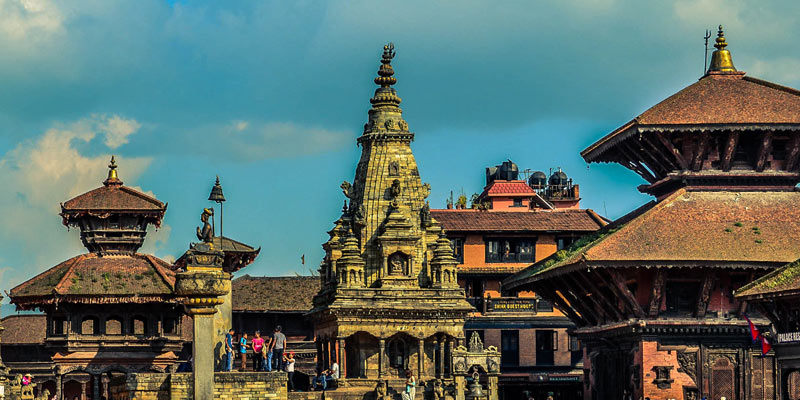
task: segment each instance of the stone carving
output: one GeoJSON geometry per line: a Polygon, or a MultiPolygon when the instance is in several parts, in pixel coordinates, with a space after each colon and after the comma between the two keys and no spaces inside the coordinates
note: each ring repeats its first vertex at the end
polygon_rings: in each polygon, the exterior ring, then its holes
{"type": "Polygon", "coordinates": [[[473,332],[473,333],[470,339],[469,346],[469,352],[473,353],[477,353],[485,351],[484,350],[484,346],[477,332],[473,332]]]}
{"type": "Polygon", "coordinates": [[[391,119],[387,119],[384,124],[384,125],[386,128],[387,129],[393,129],[394,127],[394,121],[391,119]]]}
{"type": "Polygon", "coordinates": [[[680,366],[678,371],[686,374],[691,377],[694,383],[697,384],[697,352],[677,352],[677,359],[680,366]]]}
{"type": "Polygon", "coordinates": [[[397,161],[393,161],[389,163],[389,176],[399,176],[399,164],[397,161]]]}
{"type": "MultiPolygon", "coordinates": [[[[488,372],[493,373],[499,373],[499,366],[497,362],[493,359],[489,359],[488,362],[488,372]]],[[[489,350],[492,351],[492,349],[490,349],[494,346],[490,346],[489,350]]],[[[495,348],[493,351],[497,351],[495,348]]]]}
{"type": "Polygon", "coordinates": [[[421,224],[423,228],[427,228],[431,226],[432,224],[432,219],[430,211],[430,207],[429,202],[426,201],[425,205],[422,207],[421,212],[421,224]]]}
{"type": "Polygon", "coordinates": [[[353,199],[354,195],[351,191],[352,189],[352,185],[347,181],[343,181],[343,182],[340,186],[342,190],[344,195],[349,199],[353,199]]]}
{"type": "Polygon", "coordinates": [[[466,365],[465,361],[461,360],[460,360],[456,362],[454,368],[456,373],[462,374],[466,372],[466,365]]]}
{"type": "Polygon", "coordinates": [[[404,271],[405,257],[400,253],[395,253],[390,255],[388,260],[389,272],[390,275],[403,275],[404,271]]]}
{"type": "Polygon", "coordinates": [[[201,216],[201,220],[203,224],[202,230],[199,226],[196,233],[198,239],[205,243],[213,243],[214,232],[213,228],[209,222],[209,217],[213,215],[213,209],[205,208],[201,216]]]}
{"type": "Polygon", "coordinates": [[[390,195],[392,199],[397,199],[400,195],[402,191],[401,186],[399,179],[394,179],[390,190],[390,195]]]}
{"type": "Polygon", "coordinates": [[[388,395],[387,390],[387,385],[386,381],[383,380],[378,382],[374,391],[376,400],[392,400],[391,396],[388,395]]]}
{"type": "Polygon", "coordinates": [[[442,400],[444,397],[444,392],[443,383],[441,379],[436,379],[433,383],[433,388],[432,393],[433,391],[434,400],[442,400]]]}
{"type": "Polygon", "coordinates": [[[401,119],[398,123],[399,130],[406,131],[408,130],[408,125],[406,121],[402,120],[401,119]]]}
{"type": "Polygon", "coordinates": [[[421,190],[421,194],[423,199],[427,199],[431,192],[431,185],[428,183],[424,183],[422,186],[421,190]]]}

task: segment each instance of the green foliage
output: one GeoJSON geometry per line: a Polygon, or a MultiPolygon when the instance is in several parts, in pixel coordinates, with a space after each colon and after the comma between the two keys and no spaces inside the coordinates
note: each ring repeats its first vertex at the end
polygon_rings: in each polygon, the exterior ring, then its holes
{"type": "Polygon", "coordinates": [[[733,231],[731,228],[725,228],[725,229],[724,231],[729,233],[733,231]]]}
{"type": "Polygon", "coordinates": [[[764,242],[760,239],[755,239],[755,243],[756,243],[760,244],[764,242]]]}
{"type": "Polygon", "coordinates": [[[744,225],[740,222],[735,222],[733,225],[737,227],[741,227],[744,225]]]}

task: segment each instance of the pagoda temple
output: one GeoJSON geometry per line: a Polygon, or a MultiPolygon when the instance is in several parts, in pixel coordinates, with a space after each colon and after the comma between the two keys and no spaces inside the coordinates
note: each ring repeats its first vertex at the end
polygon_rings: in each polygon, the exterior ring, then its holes
{"type": "Polygon", "coordinates": [[[326,254],[320,268],[322,287],[315,297],[310,315],[313,320],[320,367],[326,368],[338,361],[345,382],[351,386],[364,385],[371,390],[378,379],[400,380],[404,369],[411,369],[419,382],[436,377],[448,378],[453,370],[447,361],[457,341],[462,340],[465,317],[472,310],[456,280],[457,261],[439,223],[431,216],[427,200],[431,186],[422,183],[410,145],[414,137],[402,115],[401,100],[392,86],[396,83],[391,62],[394,56],[393,44],[385,45],[376,83],[379,87],[370,101],[369,120],[357,142],[362,149],[353,184],[345,181],[341,186],[346,198],[342,214],[329,234],[330,238],[323,246],[326,254]]]}
{"type": "MultiPolygon", "coordinates": [[[[775,399],[775,360],[772,353],[762,357],[760,346],[753,346],[743,314],[746,305],[733,296],[734,290],[780,266],[800,258],[800,194],[795,187],[800,180],[800,91],[748,76],[734,67],[721,26],[709,70],[700,80],[664,100],[581,152],[587,162],[616,162],[634,171],[648,183],[638,188],[656,199],[548,258],[503,281],[506,291],[532,290],[552,300],[577,326],[574,333],[584,345],[585,399],[651,398],[656,399],[775,399]]],[[[754,312],[750,318],[762,328],[768,321],[754,312]]]]}
{"type": "Polygon", "coordinates": [[[27,370],[41,379],[52,373],[56,382],[55,393],[58,398],[108,398],[107,385],[112,374],[138,372],[166,372],[178,362],[178,353],[182,350],[181,323],[183,308],[174,294],[175,276],[170,264],[152,255],[137,252],[144,242],[148,225],[159,226],[168,205],[155,198],[124,185],[118,176],[116,163],[112,156],[107,178],[100,187],[62,203],[61,215],[64,226],[80,228],[82,242],[89,252],[65,261],[12,289],[10,293],[11,303],[21,310],[41,309],[46,315],[46,357],[40,360],[27,359],[28,364],[36,360],[43,370],[27,370]]]}

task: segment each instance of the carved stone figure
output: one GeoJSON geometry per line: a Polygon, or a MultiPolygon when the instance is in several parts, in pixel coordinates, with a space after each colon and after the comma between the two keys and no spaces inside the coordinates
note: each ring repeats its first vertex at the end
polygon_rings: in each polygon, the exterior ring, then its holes
{"type": "Polygon", "coordinates": [[[378,400],[389,400],[392,398],[391,397],[387,395],[387,386],[386,381],[379,381],[376,386],[374,393],[375,393],[375,399],[378,400]]]}
{"type": "Polygon", "coordinates": [[[394,127],[394,121],[391,119],[387,119],[384,124],[387,130],[388,129],[393,129],[394,127]]]}
{"type": "Polygon", "coordinates": [[[340,186],[343,192],[343,193],[348,199],[352,199],[354,195],[351,191],[352,189],[352,185],[347,181],[343,181],[343,182],[340,186]]]}
{"type": "Polygon", "coordinates": [[[401,189],[401,185],[400,180],[397,179],[393,180],[392,185],[390,190],[390,194],[392,199],[397,199],[400,195],[402,190],[401,189]]]}
{"type": "Polygon", "coordinates": [[[428,183],[423,183],[421,190],[421,192],[423,199],[427,199],[431,192],[431,185],[428,183]]]}
{"type": "Polygon", "coordinates": [[[404,259],[402,255],[397,253],[390,255],[388,262],[389,268],[389,275],[403,275],[403,269],[404,259]]]}
{"type": "Polygon", "coordinates": [[[444,390],[441,379],[436,379],[433,383],[433,392],[434,400],[442,400],[444,397],[444,390]]]}
{"type": "Polygon", "coordinates": [[[209,217],[213,215],[213,209],[205,208],[201,216],[201,220],[203,223],[203,228],[197,227],[197,238],[205,243],[213,243],[214,232],[213,228],[209,222],[209,217]]]}
{"type": "Polygon", "coordinates": [[[393,161],[389,163],[389,176],[399,176],[399,164],[397,161],[393,161]]]}
{"type": "Polygon", "coordinates": [[[432,219],[430,211],[430,207],[429,202],[426,201],[425,205],[422,207],[421,212],[421,224],[423,228],[431,227],[432,223],[432,219]]]}
{"type": "Polygon", "coordinates": [[[476,353],[483,352],[484,350],[484,346],[477,332],[473,332],[469,343],[469,351],[472,353],[476,353]]]}
{"type": "Polygon", "coordinates": [[[398,122],[398,125],[399,129],[403,131],[407,131],[408,127],[407,121],[401,120],[398,122]]]}

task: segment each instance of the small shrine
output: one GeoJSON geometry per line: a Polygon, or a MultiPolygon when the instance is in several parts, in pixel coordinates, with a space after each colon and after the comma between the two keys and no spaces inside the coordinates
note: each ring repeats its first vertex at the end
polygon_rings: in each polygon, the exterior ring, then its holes
{"type": "Polygon", "coordinates": [[[454,381],[454,396],[456,400],[483,398],[490,400],[498,400],[498,377],[500,373],[500,352],[495,346],[489,346],[485,348],[477,332],[473,332],[468,347],[461,345],[453,351],[454,381]],[[480,376],[486,376],[487,390],[484,394],[480,376]],[[465,388],[466,381],[470,384],[465,388]]]}

